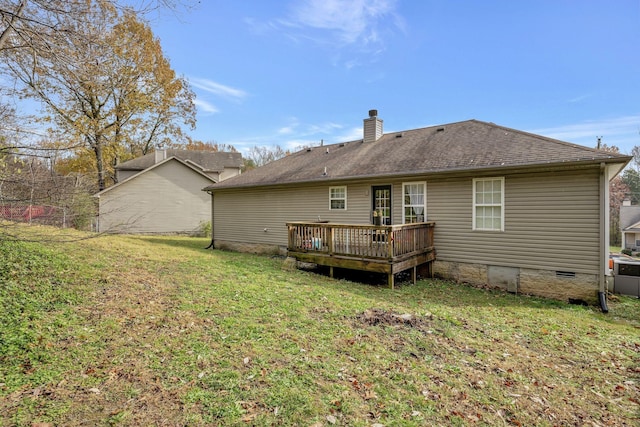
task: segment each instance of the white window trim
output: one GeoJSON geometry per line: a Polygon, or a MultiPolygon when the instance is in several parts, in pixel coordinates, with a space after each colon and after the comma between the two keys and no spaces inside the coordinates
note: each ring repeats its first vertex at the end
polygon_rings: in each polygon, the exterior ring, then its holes
{"type": "Polygon", "coordinates": [[[474,178],[472,184],[472,195],[473,199],[472,216],[472,230],[475,231],[503,232],[505,228],[505,205],[504,201],[505,193],[505,177],[488,177],[486,178],[474,178]],[[476,199],[476,183],[480,181],[495,181],[498,180],[501,182],[501,199],[500,204],[477,204],[476,199]],[[480,206],[491,207],[500,207],[501,218],[501,225],[500,229],[490,228],[478,228],[476,224],[476,208],[480,206]]]}
{"type": "Polygon", "coordinates": [[[329,187],[329,210],[347,210],[347,186],[332,186],[334,187],[329,187]],[[334,189],[343,189],[344,191],[344,198],[333,198],[332,195],[332,190],[336,190],[334,189]],[[332,201],[334,200],[344,200],[344,208],[333,208],[332,205],[332,201]]]}
{"type": "Polygon", "coordinates": [[[404,200],[405,192],[405,187],[409,185],[414,185],[418,184],[423,186],[424,194],[423,205],[423,209],[424,221],[427,222],[427,185],[426,181],[418,181],[414,182],[402,182],[402,192],[401,196],[402,198],[402,224],[406,224],[406,218],[405,211],[406,205],[404,200]]]}

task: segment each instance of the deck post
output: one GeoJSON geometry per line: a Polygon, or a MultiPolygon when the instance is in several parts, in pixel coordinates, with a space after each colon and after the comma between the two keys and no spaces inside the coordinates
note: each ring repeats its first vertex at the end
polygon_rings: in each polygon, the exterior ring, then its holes
{"type": "Polygon", "coordinates": [[[412,281],[415,286],[417,279],[417,266],[414,266],[412,269],[412,281]]]}
{"type": "Polygon", "coordinates": [[[394,289],[394,273],[389,273],[388,276],[388,284],[390,289],[394,289]]]}
{"type": "Polygon", "coordinates": [[[329,267],[329,272],[330,278],[334,278],[334,267],[332,266],[329,267]]]}

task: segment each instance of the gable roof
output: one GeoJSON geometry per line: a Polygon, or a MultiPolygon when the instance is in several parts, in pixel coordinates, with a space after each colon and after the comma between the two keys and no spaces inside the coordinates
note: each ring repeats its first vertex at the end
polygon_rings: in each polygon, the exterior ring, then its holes
{"type": "Polygon", "coordinates": [[[101,191],[93,195],[93,197],[100,197],[101,195],[128,183],[129,182],[136,179],[141,176],[169,162],[177,162],[181,164],[185,167],[191,170],[195,173],[214,183],[215,183],[215,179],[203,172],[201,168],[196,167],[192,164],[187,161],[184,161],[176,157],[169,157],[169,158],[154,164],[140,172],[101,191]]]}
{"type": "Polygon", "coordinates": [[[637,222],[627,227],[625,227],[621,230],[627,232],[631,231],[636,232],[640,232],[640,222],[637,222]]]}
{"type": "Polygon", "coordinates": [[[304,149],[283,158],[206,188],[205,190],[313,182],[319,181],[379,177],[399,175],[412,175],[513,167],[526,167],[606,162],[626,164],[632,157],[598,150],[476,120],[469,120],[460,122],[405,131],[383,134],[377,141],[365,143],[361,140],[304,149]]]}
{"type": "MultiPolygon", "coordinates": [[[[226,167],[231,168],[239,168],[243,166],[243,161],[241,153],[233,152],[216,152],[197,150],[166,149],[166,158],[174,157],[183,161],[189,162],[195,165],[205,172],[222,172],[226,167]]],[[[152,152],[143,156],[124,162],[116,166],[114,169],[140,171],[146,169],[152,166],[156,163],[156,153],[152,152]]]]}
{"type": "Polygon", "coordinates": [[[619,219],[621,231],[630,231],[639,228],[640,218],[640,206],[636,205],[625,205],[623,204],[620,208],[619,219]]]}

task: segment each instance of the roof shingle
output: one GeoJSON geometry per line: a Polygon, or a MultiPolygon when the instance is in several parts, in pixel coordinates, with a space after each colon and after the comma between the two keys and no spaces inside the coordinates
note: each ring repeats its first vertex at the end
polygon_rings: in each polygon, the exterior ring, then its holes
{"type": "MultiPolygon", "coordinates": [[[[181,160],[190,162],[198,166],[205,172],[219,172],[223,171],[225,167],[238,168],[243,166],[242,154],[235,152],[216,152],[197,150],[166,149],[166,158],[175,157],[181,160]]],[[[151,153],[122,163],[115,167],[119,170],[133,170],[140,171],[148,168],[155,164],[155,153],[151,153]]]]}
{"type": "Polygon", "coordinates": [[[577,162],[602,161],[625,163],[629,161],[630,157],[594,149],[476,120],[469,120],[460,122],[399,132],[386,133],[377,141],[367,144],[360,140],[305,149],[263,166],[211,186],[206,189],[231,188],[296,183],[377,176],[408,175],[470,170],[482,168],[546,165],[577,162]]]}

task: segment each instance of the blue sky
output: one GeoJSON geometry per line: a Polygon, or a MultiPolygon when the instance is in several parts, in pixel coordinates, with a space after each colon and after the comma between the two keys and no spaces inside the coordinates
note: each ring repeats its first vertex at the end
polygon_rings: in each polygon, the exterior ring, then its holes
{"type": "Polygon", "coordinates": [[[296,147],[353,140],[362,137],[362,121],[371,109],[378,109],[386,133],[472,119],[481,120],[593,147],[599,135],[607,145],[617,145],[624,154],[640,143],[640,0],[530,0],[526,1],[400,0],[241,0],[235,1],[203,0],[192,11],[157,16],[150,23],[174,69],[189,80],[197,95],[198,125],[192,136],[196,139],[231,144],[243,152],[253,146],[296,147]]]}

